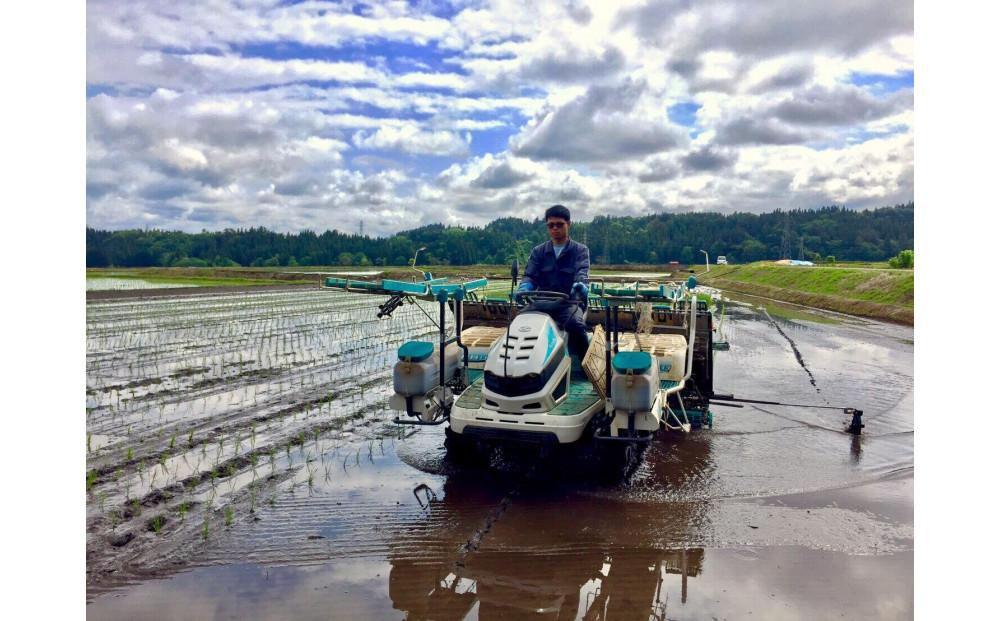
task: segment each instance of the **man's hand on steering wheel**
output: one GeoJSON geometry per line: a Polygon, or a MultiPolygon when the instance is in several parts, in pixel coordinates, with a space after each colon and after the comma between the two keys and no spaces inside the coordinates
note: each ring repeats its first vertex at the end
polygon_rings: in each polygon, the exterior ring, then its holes
{"type": "Polygon", "coordinates": [[[535,285],[531,281],[523,280],[516,290],[514,294],[514,301],[518,303],[522,301],[524,294],[532,291],[535,289],[535,285]]]}

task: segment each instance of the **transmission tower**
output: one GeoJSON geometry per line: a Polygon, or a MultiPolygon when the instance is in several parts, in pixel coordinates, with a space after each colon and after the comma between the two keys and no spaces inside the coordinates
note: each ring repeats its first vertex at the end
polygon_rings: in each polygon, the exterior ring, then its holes
{"type": "Polygon", "coordinates": [[[780,249],[780,259],[786,259],[791,257],[791,234],[790,221],[788,215],[786,214],[780,249]]]}

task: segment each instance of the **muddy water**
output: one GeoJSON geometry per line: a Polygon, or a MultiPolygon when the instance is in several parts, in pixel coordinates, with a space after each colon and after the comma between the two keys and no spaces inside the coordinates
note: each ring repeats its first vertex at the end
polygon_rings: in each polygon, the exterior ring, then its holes
{"type": "Polygon", "coordinates": [[[285,453],[277,471],[292,472],[253,513],[242,512],[227,528],[214,528],[169,569],[144,574],[134,566],[127,584],[93,592],[87,615],[94,619],[287,618],[454,619],[537,618],[550,619],[905,619],[913,616],[913,330],[856,320],[831,324],[786,319],[750,306],[736,306],[723,326],[731,348],[716,355],[716,390],[751,398],[863,408],[866,434],[857,439],[842,432],[848,418],[838,411],[760,406],[715,409],[714,429],[660,440],[645,453],[643,464],[626,484],[608,487],[581,482],[563,463],[513,463],[499,471],[457,470],[444,459],[441,428],[393,430],[378,421],[354,433],[337,431],[285,453]]]}

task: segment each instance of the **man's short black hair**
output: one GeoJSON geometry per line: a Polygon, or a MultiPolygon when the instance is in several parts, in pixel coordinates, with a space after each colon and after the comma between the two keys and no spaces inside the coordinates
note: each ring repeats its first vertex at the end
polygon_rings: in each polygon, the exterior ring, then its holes
{"type": "Polygon", "coordinates": [[[545,212],[544,219],[547,220],[552,217],[564,219],[568,222],[570,221],[570,211],[565,206],[559,204],[549,207],[545,212]]]}

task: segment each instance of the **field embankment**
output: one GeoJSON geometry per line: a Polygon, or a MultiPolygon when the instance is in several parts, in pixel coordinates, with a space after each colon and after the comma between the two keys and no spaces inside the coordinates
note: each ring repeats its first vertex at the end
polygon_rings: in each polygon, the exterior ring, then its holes
{"type": "Polygon", "coordinates": [[[832,267],[818,266],[808,267],[775,265],[771,263],[760,262],[745,265],[713,266],[710,272],[699,273],[698,277],[704,284],[725,290],[759,296],[839,312],[913,325],[914,297],[913,270],[897,270],[836,266],[832,267]]]}
{"type": "MultiPolygon", "coordinates": [[[[881,263],[805,267],[776,265],[768,261],[743,265],[713,266],[707,273],[702,266],[693,265],[701,282],[721,289],[855,315],[912,325],[914,303],[913,270],[885,269],[881,263]]],[[[356,274],[361,279],[363,272],[379,272],[384,277],[400,279],[420,278],[412,268],[396,266],[323,266],[319,267],[246,268],[169,268],[93,269],[87,271],[88,278],[131,278],[156,283],[199,287],[188,293],[211,293],[215,287],[315,285],[328,273],[356,274]]],[[[439,276],[472,278],[485,277],[495,280],[509,279],[509,265],[474,265],[470,266],[419,266],[439,276]]],[[[677,277],[686,275],[688,266],[629,265],[622,266],[594,266],[594,274],[603,271],[670,271],[677,277]]],[[[105,299],[119,297],[148,297],[167,294],[178,295],[179,291],[118,291],[96,292],[88,292],[88,299],[105,299]]]]}
{"type": "Polygon", "coordinates": [[[186,268],[176,267],[151,267],[147,268],[87,268],[87,278],[104,278],[137,279],[152,283],[198,286],[227,286],[270,285],[316,283],[318,276],[294,271],[300,268],[283,268],[279,269],[259,268],[236,268],[222,267],[212,268],[190,267],[186,268]]]}

